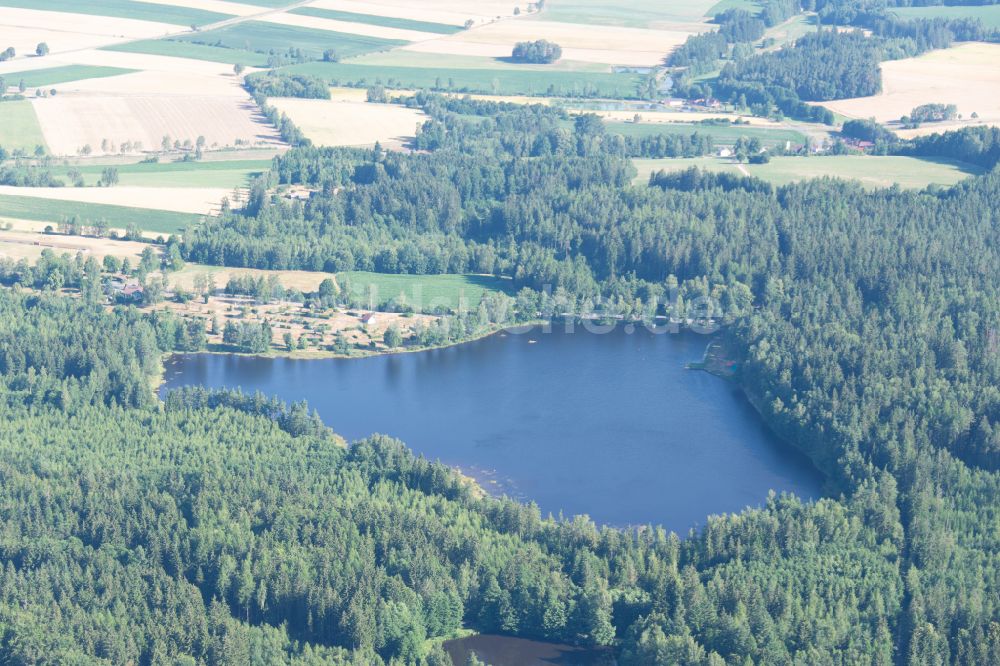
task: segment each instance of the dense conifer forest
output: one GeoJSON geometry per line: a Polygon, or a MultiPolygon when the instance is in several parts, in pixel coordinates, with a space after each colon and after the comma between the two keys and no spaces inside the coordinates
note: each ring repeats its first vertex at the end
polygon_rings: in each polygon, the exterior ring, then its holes
{"type": "MultiPolygon", "coordinates": [[[[636,184],[629,159],[653,145],[611,134],[591,118],[568,123],[561,111],[419,96],[415,101],[430,114],[412,153],[300,147],[275,160],[272,171],[254,185],[247,206],[200,225],[182,244],[186,258],[232,266],[423,273],[488,272],[514,279],[518,316],[594,311],[640,317],[709,302],[709,314],[725,320],[724,345],[742,363],[736,382],[779,434],[807,453],[828,477],[828,497],[811,503],[775,495],[761,508],[707,520],[705,528],[680,537],[653,526],[624,530],[597,527],[586,518],[545,520],[534,506],[481,496],[445,467],[415,457],[399,442],[378,436],[347,445],[305,405],[283,405],[262,396],[188,389],[157,400],[152,389],[163,352],[200,348],[204,339],[171,317],[100,305],[95,262],[47,254],[39,266],[0,262],[0,515],[0,662],[12,664],[449,664],[439,641],[462,628],[585,645],[613,645],[622,664],[1000,664],[1000,366],[1000,172],[995,170],[950,189],[865,191],[857,184],[827,178],[778,188],[754,179],[689,172],[636,184]],[[307,203],[272,195],[276,183],[305,185],[314,191],[307,203]],[[63,285],[81,290],[79,299],[54,295],[63,285]]],[[[997,130],[970,130],[902,143],[893,150],[958,157],[993,168],[999,156],[997,130]]],[[[702,140],[691,136],[669,150],[697,153],[702,140]]],[[[249,346],[263,331],[233,331],[249,346]]]]}

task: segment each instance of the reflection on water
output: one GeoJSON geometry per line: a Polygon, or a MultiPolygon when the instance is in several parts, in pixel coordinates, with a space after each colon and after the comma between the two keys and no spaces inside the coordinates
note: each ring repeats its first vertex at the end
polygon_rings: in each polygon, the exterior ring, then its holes
{"type": "Polygon", "coordinates": [[[444,647],[456,666],[467,664],[471,654],[475,653],[480,660],[493,666],[612,666],[615,662],[609,649],[585,649],[571,646],[497,635],[477,635],[469,637],[445,642],[444,647]]]}
{"type": "Polygon", "coordinates": [[[358,359],[289,360],[217,355],[179,355],[168,365],[166,389],[188,384],[256,390],[290,401],[306,399],[336,431],[353,440],[377,431],[401,438],[418,453],[462,470],[491,492],[536,502],[544,513],[588,514],[599,522],[617,525],[655,523],[683,533],[712,513],[734,511],[762,503],[770,489],[816,498],[822,479],[806,459],[771,436],[749,404],[728,383],[705,373],[685,370],[686,363],[700,358],[709,339],[698,335],[654,335],[641,329],[631,336],[620,330],[604,335],[559,332],[550,333],[502,334],[456,347],[425,352],[358,359]]]}

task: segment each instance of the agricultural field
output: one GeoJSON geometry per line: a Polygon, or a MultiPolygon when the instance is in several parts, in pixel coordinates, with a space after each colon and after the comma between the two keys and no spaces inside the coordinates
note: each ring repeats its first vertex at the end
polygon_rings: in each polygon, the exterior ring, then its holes
{"type": "Polygon", "coordinates": [[[578,72],[562,70],[520,69],[506,67],[488,68],[460,68],[413,66],[415,67],[372,65],[349,62],[336,63],[314,62],[284,67],[279,70],[317,76],[334,85],[366,86],[380,82],[394,88],[419,89],[440,89],[448,91],[511,95],[546,95],[577,96],[588,94],[606,97],[635,97],[643,78],[633,74],[615,74],[599,72],[578,72]]]}
{"type": "Polygon", "coordinates": [[[163,23],[186,27],[194,25],[203,26],[232,18],[232,15],[183,6],[179,6],[175,3],[159,3],[134,0],[101,0],[97,2],[89,2],[77,0],[0,0],[0,7],[5,7],[38,10],[71,14],[79,14],[163,23]]]}
{"type": "MultiPolygon", "coordinates": [[[[33,0],[21,4],[29,9],[0,5],[0,23],[3,27],[4,48],[12,46],[18,55],[15,59],[0,64],[0,72],[24,69],[27,62],[37,62],[43,64],[41,60],[35,61],[29,55],[33,56],[38,43],[45,42],[50,48],[50,57],[65,53],[74,53],[82,49],[95,48],[131,40],[158,37],[178,31],[179,27],[173,24],[84,14],[36,10],[33,0]]],[[[88,3],[72,3],[77,7],[88,3]]]]}
{"type": "Polygon", "coordinates": [[[715,0],[686,0],[682,2],[664,2],[660,0],[636,0],[626,3],[609,0],[567,0],[548,3],[543,11],[535,16],[539,20],[592,25],[660,29],[674,29],[685,25],[693,31],[700,32],[709,29],[703,25],[706,18],[718,13],[717,5],[730,4],[729,2],[720,3],[715,0]]]}
{"type": "MultiPolygon", "coordinates": [[[[113,165],[119,175],[119,185],[125,187],[206,188],[232,189],[246,186],[252,176],[257,175],[268,170],[271,164],[271,160],[239,160],[221,161],[206,162],[168,162],[113,165]]],[[[71,169],[79,172],[88,186],[96,186],[106,165],[88,165],[86,166],[55,166],[50,170],[58,177],[65,177],[71,169]]]]}
{"type": "MultiPolygon", "coordinates": [[[[354,21],[309,13],[289,11],[271,15],[263,19],[266,23],[277,24],[290,28],[299,28],[311,31],[319,30],[357,38],[363,37],[396,41],[402,43],[431,39],[441,36],[441,32],[428,32],[407,28],[381,25],[367,21],[354,21]]],[[[335,42],[333,47],[335,51],[337,47],[335,42]]],[[[320,12],[325,10],[314,10],[320,12]]]]}
{"type": "Polygon", "coordinates": [[[206,61],[215,63],[240,64],[250,67],[263,67],[267,65],[268,58],[266,54],[187,42],[151,39],[134,41],[122,44],[107,46],[102,50],[136,54],[140,54],[206,61]]]}
{"type": "MultiPolygon", "coordinates": [[[[491,22],[501,18],[508,18],[514,15],[514,9],[519,3],[506,0],[476,0],[476,2],[465,2],[461,0],[421,0],[417,2],[410,0],[316,0],[308,6],[316,8],[365,14],[452,25],[463,26],[469,19],[475,24],[491,22]]],[[[527,9],[527,2],[519,4],[523,14],[527,9]]]]}
{"type": "Polygon", "coordinates": [[[379,142],[388,147],[402,144],[415,136],[416,128],[427,119],[421,111],[396,105],[352,101],[287,98],[270,98],[268,103],[289,116],[313,143],[320,146],[369,146],[379,142]]]}
{"type": "Polygon", "coordinates": [[[986,28],[1000,29],[1000,4],[977,6],[949,6],[903,7],[893,8],[891,12],[905,19],[930,19],[937,18],[960,19],[979,19],[986,28]]]}
{"type": "Polygon", "coordinates": [[[710,157],[690,159],[642,159],[632,160],[638,171],[635,183],[646,184],[651,173],[661,170],[678,171],[694,167],[760,178],[776,185],[782,185],[812,178],[831,177],[855,180],[868,189],[884,188],[897,184],[903,188],[920,189],[932,184],[950,186],[971,175],[982,173],[981,168],[950,160],[935,160],[896,156],[847,156],[775,157],[767,164],[738,164],[732,160],[710,157]]]}
{"type": "Polygon", "coordinates": [[[76,155],[89,146],[92,153],[118,152],[122,143],[132,142],[134,152],[141,150],[159,150],[164,136],[174,140],[195,142],[198,137],[204,137],[208,148],[241,145],[269,145],[278,142],[277,131],[267,125],[251,101],[232,97],[136,95],[132,96],[96,93],[89,95],[61,95],[32,101],[50,151],[55,155],[76,155]]]}
{"type": "Polygon", "coordinates": [[[342,288],[376,306],[392,300],[403,301],[418,310],[431,310],[437,307],[456,309],[463,303],[470,309],[477,307],[484,293],[495,291],[511,293],[512,287],[509,281],[491,276],[469,275],[415,275],[385,274],[355,271],[341,273],[337,275],[338,282],[342,288]]]}
{"type": "Polygon", "coordinates": [[[929,52],[919,57],[881,63],[883,78],[883,92],[875,96],[842,100],[823,103],[835,112],[851,118],[873,118],[884,123],[898,120],[901,116],[908,115],[914,107],[928,103],[955,104],[965,120],[951,123],[928,123],[915,130],[899,131],[900,135],[905,137],[954,129],[969,124],[971,113],[978,113],[977,124],[1000,124],[1000,69],[995,64],[1000,61],[1000,44],[966,43],[951,48],[929,52]]]}
{"type": "Polygon", "coordinates": [[[6,259],[36,261],[46,249],[58,255],[66,253],[75,254],[79,252],[101,259],[105,256],[113,256],[119,259],[127,259],[135,265],[143,250],[147,247],[146,243],[135,241],[114,240],[103,238],[42,233],[41,229],[25,229],[26,223],[20,220],[5,219],[0,216],[0,226],[13,225],[13,230],[0,230],[0,259],[6,259]]]}
{"type": "Polygon", "coordinates": [[[402,40],[385,39],[296,26],[290,26],[264,21],[248,21],[206,32],[188,33],[170,38],[174,41],[221,46],[235,50],[266,53],[270,51],[284,52],[293,46],[308,56],[320,58],[327,49],[334,49],[339,57],[348,57],[373,51],[384,50],[403,44],[402,40]]]}
{"type": "Polygon", "coordinates": [[[0,73],[0,78],[4,78],[9,86],[18,86],[22,81],[28,89],[65,83],[97,78],[103,78],[133,73],[138,70],[118,67],[75,65],[63,65],[17,72],[0,73]]]}
{"type": "Polygon", "coordinates": [[[687,37],[701,29],[652,30],[643,28],[586,25],[526,19],[495,22],[442,38],[418,42],[404,47],[405,51],[449,55],[506,58],[510,56],[513,46],[519,41],[544,39],[558,43],[562,48],[563,57],[568,60],[597,63],[606,65],[655,66],[661,62],[665,54],[685,41],[687,37]]]}
{"type": "Polygon", "coordinates": [[[81,205],[124,207],[134,209],[165,211],[184,214],[205,215],[219,211],[222,199],[233,194],[233,188],[209,187],[130,186],[124,185],[109,187],[25,187],[0,185],[0,197],[12,196],[30,199],[43,208],[42,201],[60,201],[64,206],[81,205]]]}
{"type": "Polygon", "coordinates": [[[197,222],[201,216],[192,214],[163,210],[156,210],[145,208],[40,198],[20,195],[0,194],[0,217],[43,222],[55,225],[76,215],[83,221],[105,220],[111,228],[123,229],[134,224],[146,231],[166,234],[177,233],[197,222]]]}
{"type": "Polygon", "coordinates": [[[29,154],[33,153],[36,147],[46,145],[38,119],[29,100],[12,100],[0,102],[0,146],[9,151],[22,150],[29,154]]]}
{"type": "Polygon", "coordinates": [[[460,25],[454,25],[389,16],[384,16],[329,9],[311,6],[306,6],[291,10],[289,13],[340,21],[422,32],[427,33],[450,34],[460,31],[464,28],[460,25]]]}

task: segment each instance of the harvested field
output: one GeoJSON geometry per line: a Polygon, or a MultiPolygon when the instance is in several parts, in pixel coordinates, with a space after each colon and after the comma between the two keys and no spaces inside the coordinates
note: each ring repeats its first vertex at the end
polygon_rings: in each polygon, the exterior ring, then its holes
{"type": "MultiPolygon", "coordinates": [[[[875,118],[881,122],[893,121],[909,114],[914,107],[927,103],[956,104],[961,115],[968,119],[974,111],[979,114],[978,124],[1000,124],[1000,68],[996,65],[1000,60],[1000,44],[966,43],[947,49],[934,51],[915,58],[881,63],[884,92],[875,96],[828,102],[823,104],[835,112],[851,118],[875,118]]],[[[927,124],[917,130],[900,134],[931,133],[946,129],[936,124],[927,124]]]]}
{"type": "MultiPolygon", "coordinates": [[[[218,211],[222,199],[232,193],[232,188],[127,186],[101,187],[26,187],[0,186],[0,197],[9,196],[129,207],[140,209],[151,209],[203,215],[218,211]]],[[[137,218],[136,223],[142,224],[137,218]]]]}
{"type": "Polygon", "coordinates": [[[177,31],[177,25],[120,18],[112,18],[75,13],[66,13],[0,6],[0,23],[3,27],[3,41],[5,46],[13,46],[19,57],[5,65],[23,68],[16,63],[26,55],[33,54],[38,43],[44,41],[50,46],[52,56],[65,52],[123,42],[128,40],[155,37],[177,31]]]}
{"type": "MultiPolygon", "coordinates": [[[[120,259],[128,258],[133,264],[139,259],[142,252],[149,245],[139,242],[115,240],[103,238],[36,233],[20,231],[0,231],[0,258],[36,260],[46,249],[59,254],[67,253],[74,254],[80,252],[100,259],[106,256],[113,256],[120,259]]],[[[11,222],[17,225],[17,221],[0,218],[2,222],[11,222]]]]}
{"type": "Polygon", "coordinates": [[[519,41],[545,39],[559,43],[564,59],[613,65],[654,66],[661,62],[665,54],[684,42],[693,31],[677,30],[653,30],[625,27],[584,25],[549,21],[511,20],[484,25],[455,35],[409,45],[402,50],[430,53],[501,58],[509,57],[513,46],[519,41]]]}
{"type": "Polygon", "coordinates": [[[239,141],[247,145],[276,144],[279,140],[273,127],[267,124],[249,98],[87,94],[73,95],[65,94],[32,101],[50,151],[56,155],[74,155],[88,144],[94,153],[100,153],[105,139],[112,144],[112,153],[124,142],[139,142],[142,149],[159,149],[164,136],[177,140],[194,140],[203,135],[209,148],[235,145],[239,141]]]}
{"type": "Polygon", "coordinates": [[[285,98],[270,98],[269,103],[288,115],[297,126],[316,144],[322,146],[365,146],[380,142],[384,145],[398,144],[414,137],[416,128],[427,119],[422,112],[396,105],[378,104],[363,102],[317,100],[285,98]]]}
{"type": "Polygon", "coordinates": [[[191,263],[187,263],[181,271],[170,273],[171,284],[181,287],[188,290],[193,290],[195,281],[198,275],[211,275],[215,280],[218,289],[224,288],[229,279],[235,276],[241,276],[250,275],[256,277],[267,277],[274,275],[278,277],[283,287],[308,292],[315,292],[323,280],[328,278],[336,281],[336,275],[329,273],[314,271],[282,270],[269,270],[213,266],[191,263]]]}

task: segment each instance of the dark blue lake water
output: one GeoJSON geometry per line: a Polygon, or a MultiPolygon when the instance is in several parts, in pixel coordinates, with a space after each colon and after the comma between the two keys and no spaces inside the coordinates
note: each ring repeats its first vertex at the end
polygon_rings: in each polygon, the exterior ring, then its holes
{"type": "Polygon", "coordinates": [[[631,335],[620,329],[602,336],[579,329],[570,335],[556,326],[552,333],[502,334],[448,349],[357,359],[291,360],[203,354],[174,356],[167,364],[165,390],[191,384],[258,391],[290,401],[307,400],[336,431],[353,440],[379,431],[402,439],[416,452],[461,469],[490,491],[536,502],[545,514],[588,514],[598,522],[616,525],[655,523],[683,533],[713,513],[732,512],[763,503],[770,489],[810,498],[819,496],[822,477],[808,460],[770,434],[755,411],[730,383],[703,372],[686,370],[685,363],[700,360],[709,338],[694,334],[653,334],[642,329],[631,335]]]}

